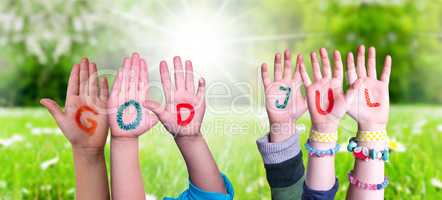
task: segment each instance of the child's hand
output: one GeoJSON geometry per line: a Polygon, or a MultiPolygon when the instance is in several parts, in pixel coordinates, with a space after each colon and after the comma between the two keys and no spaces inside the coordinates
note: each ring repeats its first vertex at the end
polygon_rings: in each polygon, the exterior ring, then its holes
{"type": "Polygon", "coordinates": [[[41,104],[46,107],[55,119],[63,133],[74,147],[87,148],[103,148],[105,144],[108,131],[108,127],[106,109],[106,104],[108,97],[108,83],[106,78],[100,78],[100,88],[98,85],[98,76],[96,64],[92,63],[89,63],[88,59],[83,59],[80,64],[75,64],[71,72],[67,90],[67,94],[64,113],[56,102],[50,99],[42,99],[41,104]]]}
{"type": "Polygon", "coordinates": [[[166,62],[162,61],[160,64],[160,73],[166,104],[163,109],[158,103],[151,101],[147,101],[144,105],[155,113],[166,128],[171,134],[177,137],[186,136],[197,136],[201,135],[201,126],[205,111],[205,100],[204,96],[205,92],[205,81],[202,77],[199,81],[197,93],[195,94],[194,88],[193,69],[191,61],[185,61],[185,70],[184,72],[180,57],[174,57],[175,87],[172,87],[168,67],[166,62]]]}
{"type": "MultiPolygon", "coordinates": [[[[346,112],[347,108],[355,94],[355,89],[352,87],[349,88],[346,94],[344,94],[342,86],[343,76],[342,63],[340,53],[337,51],[334,52],[334,61],[335,67],[332,75],[330,63],[327,52],[324,48],[321,48],[320,53],[323,67],[321,72],[319,63],[315,51],[311,55],[311,59],[314,77],[314,83],[312,84],[305,69],[302,59],[299,65],[302,79],[306,88],[308,107],[312,121],[312,128],[317,131],[327,133],[332,132],[336,132],[338,127],[339,122],[346,112]]],[[[354,87],[358,86],[356,83],[354,87]]]]}
{"type": "MultiPolygon", "coordinates": [[[[281,60],[281,56],[279,53],[275,54],[274,67],[274,82],[269,77],[269,73],[268,66],[265,62],[261,67],[262,78],[266,97],[266,108],[271,128],[271,141],[279,141],[285,139],[281,135],[282,133],[290,134],[294,131],[292,127],[293,125],[293,121],[299,118],[308,109],[304,98],[301,93],[300,87],[302,82],[298,68],[296,68],[295,73],[292,74],[291,63],[291,57],[290,53],[287,49],[284,54],[284,68],[282,65],[281,60]]],[[[297,62],[299,62],[298,58],[297,62]]]]}
{"type": "Polygon", "coordinates": [[[108,102],[108,106],[111,111],[109,118],[109,123],[111,127],[112,136],[117,137],[137,137],[152,128],[158,121],[156,116],[142,106],[142,102],[146,101],[148,97],[148,90],[149,90],[147,65],[144,59],[140,58],[139,54],[134,53],[131,59],[127,58],[124,59],[123,67],[119,71],[113,86],[110,98],[108,102]]]}
{"type": "Polygon", "coordinates": [[[365,131],[384,130],[388,121],[389,109],[389,99],[388,86],[391,69],[391,57],[389,56],[385,57],[384,68],[380,80],[377,80],[376,71],[375,48],[373,47],[369,48],[368,55],[368,72],[367,74],[365,63],[365,49],[363,45],[358,48],[356,70],[353,56],[350,52],[347,59],[348,75],[349,82],[357,92],[355,99],[348,112],[350,116],[358,122],[360,130],[365,131]]]}

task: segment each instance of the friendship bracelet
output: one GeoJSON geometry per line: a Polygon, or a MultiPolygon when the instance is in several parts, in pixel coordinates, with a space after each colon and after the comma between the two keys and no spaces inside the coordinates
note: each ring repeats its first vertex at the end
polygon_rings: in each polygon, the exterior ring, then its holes
{"type": "Polygon", "coordinates": [[[348,175],[349,181],[351,184],[362,189],[367,190],[381,190],[387,187],[389,183],[388,179],[389,178],[385,177],[383,182],[379,184],[372,184],[363,182],[358,179],[352,175],[352,173],[351,171],[348,175]]]}
{"type": "Polygon", "coordinates": [[[364,142],[381,141],[385,141],[387,138],[387,132],[384,130],[380,131],[359,131],[357,135],[357,141],[360,142],[364,142]]]}
{"type": "Polygon", "coordinates": [[[353,153],[354,157],[360,160],[368,161],[369,159],[374,160],[379,160],[388,161],[389,157],[389,149],[387,148],[383,150],[379,151],[377,151],[374,149],[370,149],[366,147],[358,146],[355,137],[352,137],[349,141],[347,148],[348,151],[353,153]]]}
{"type": "Polygon", "coordinates": [[[305,148],[306,148],[310,157],[314,156],[319,157],[330,156],[335,155],[338,150],[339,152],[340,146],[338,143],[334,148],[333,148],[325,150],[321,150],[313,148],[310,144],[310,143],[309,139],[305,144],[305,148]]]}
{"type": "Polygon", "coordinates": [[[312,129],[311,132],[309,139],[310,140],[316,142],[327,143],[336,142],[338,138],[338,134],[337,132],[329,133],[323,133],[316,131],[312,129]]]}

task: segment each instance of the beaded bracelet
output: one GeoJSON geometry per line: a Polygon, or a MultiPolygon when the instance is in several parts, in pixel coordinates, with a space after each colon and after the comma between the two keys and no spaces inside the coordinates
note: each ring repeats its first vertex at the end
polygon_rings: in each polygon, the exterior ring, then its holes
{"type": "Polygon", "coordinates": [[[381,190],[385,188],[386,188],[389,183],[388,179],[389,178],[385,177],[383,182],[379,184],[375,184],[365,183],[356,178],[352,175],[352,173],[351,171],[348,175],[349,181],[351,184],[362,189],[369,190],[381,190]]]}
{"type": "Polygon", "coordinates": [[[374,160],[379,160],[388,161],[389,157],[389,149],[387,148],[381,151],[377,151],[374,149],[370,149],[366,147],[358,146],[357,145],[356,138],[352,137],[349,141],[347,148],[348,151],[353,153],[354,157],[360,160],[368,161],[369,159],[374,160]]]}
{"type": "Polygon", "coordinates": [[[384,129],[383,131],[359,131],[357,135],[357,141],[360,142],[364,142],[381,141],[385,141],[387,138],[387,133],[384,129]]]}
{"type": "Polygon", "coordinates": [[[314,156],[319,157],[330,156],[335,155],[338,150],[339,152],[340,146],[338,143],[334,148],[333,148],[325,150],[321,150],[313,148],[310,144],[310,140],[308,140],[305,144],[305,148],[306,148],[310,157],[314,156]]]}
{"type": "Polygon", "coordinates": [[[333,142],[333,143],[337,141],[338,137],[338,133],[337,132],[331,133],[323,133],[313,130],[311,130],[311,133],[309,137],[309,140],[316,142],[327,143],[333,142]]]}

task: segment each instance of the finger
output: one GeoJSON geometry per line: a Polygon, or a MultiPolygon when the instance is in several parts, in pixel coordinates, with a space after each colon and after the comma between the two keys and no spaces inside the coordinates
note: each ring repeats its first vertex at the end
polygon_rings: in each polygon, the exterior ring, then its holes
{"type": "Polygon", "coordinates": [[[321,48],[320,51],[320,55],[322,62],[323,68],[322,73],[323,71],[323,78],[331,79],[331,69],[330,62],[328,56],[327,50],[325,48],[321,48]]]}
{"type": "Polygon", "coordinates": [[[282,79],[282,72],[281,57],[280,53],[276,53],[275,55],[274,62],[274,81],[278,81],[282,79]]]}
{"type": "Polygon", "coordinates": [[[43,106],[47,108],[50,113],[59,125],[63,120],[63,118],[64,114],[59,105],[54,101],[50,99],[45,99],[47,98],[43,99],[40,102],[43,106]]]}
{"type": "Polygon", "coordinates": [[[376,70],[376,54],[375,49],[374,47],[370,47],[368,50],[368,77],[372,78],[377,79],[376,70]]]}
{"type": "Polygon", "coordinates": [[[266,88],[270,85],[271,81],[269,77],[268,66],[266,63],[263,63],[261,66],[261,74],[264,87],[265,88],[266,88]]]}
{"type": "Polygon", "coordinates": [[[334,68],[335,66],[333,73],[333,78],[337,78],[341,83],[343,79],[343,65],[340,52],[336,50],[335,52],[334,50],[334,68]]]}
{"type": "Polygon", "coordinates": [[[347,57],[347,74],[348,80],[350,85],[354,83],[357,79],[356,69],[355,68],[354,57],[352,53],[350,52],[347,57]]]}
{"type": "Polygon", "coordinates": [[[79,92],[80,96],[87,96],[88,94],[88,90],[89,68],[89,62],[87,58],[83,58],[81,61],[80,68],[80,90],[79,92]]]}
{"type": "Polygon", "coordinates": [[[140,72],[139,74],[140,68],[140,55],[137,53],[133,53],[131,60],[130,77],[129,84],[129,88],[130,94],[136,96],[136,94],[138,87],[139,78],[140,72]]]}
{"type": "Polygon", "coordinates": [[[127,58],[125,58],[123,62],[122,77],[122,87],[119,94],[126,93],[129,91],[130,72],[131,64],[131,59],[127,58]]]}
{"type": "Polygon", "coordinates": [[[173,60],[174,62],[174,66],[175,84],[175,88],[178,90],[183,90],[185,89],[184,74],[183,68],[182,64],[181,59],[179,56],[175,56],[173,60]]]}
{"type": "Polygon", "coordinates": [[[362,84],[362,79],[358,79],[349,87],[345,95],[345,98],[347,105],[350,105],[353,101],[358,92],[358,88],[360,88],[362,84]]]}
{"type": "Polygon", "coordinates": [[[303,56],[301,55],[299,55],[300,59],[299,57],[299,62],[297,68],[298,66],[301,76],[301,77],[306,88],[307,87],[311,84],[311,81],[306,71],[303,59],[303,56]]]}
{"type": "Polygon", "coordinates": [[[123,69],[119,69],[117,74],[114,80],[114,81],[111,93],[111,98],[113,98],[113,99],[118,97],[120,93],[122,87],[123,81],[123,69]]]}
{"type": "Polygon", "coordinates": [[[138,89],[142,94],[147,96],[148,90],[149,89],[148,84],[149,80],[148,73],[147,64],[145,60],[143,59],[141,59],[140,64],[140,72],[139,81],[139,85],[138,89]]]}
{"type": "Polygon", "coordinates": [[[196,96],[198,100],[200,100],[204,99],[205,91],[205,80],[204,78],[200,78],[198,84],[198,88],[196,96]]]}
{"type": "Polygon", "coordinates": [[[300,54],[298,54],[297,57],[295,71],[292,76],[292,80],[296,83],[299,81],[302,82],[302,80],[300,70],[298,66],[301,62],[302,58],[302,55],[300,54]]]}
{"type": "Polygon", "coordinates": [[[357,56],[357,74],[359,78],[365,78],[366,76],[365,59],[365,48],[362,44],[358,49],[357,56]]]}
{"type": "Polygon", "coordinates": [[[67,93],[67,98],[65,99],[69,99],[68,97],[71,96],[78,96],[79,94],[79,80],[80,66],[79,64],[75,64],[72,69],[71,72],[68,83],[67,93]]]}
{"type": "Polygon", "coordinates": [[[384,66],[383,71],[381,77],[381,81],[388,83],[389,83],[391,70],[392,63],[392,59],[390,55],[387,55],[384,62],[384,66]]]}
{"type": "Polygon", "coordinates": [[[160,66],[160,75],[163,89],[165,97],[167,104],[171,102],[171,82],[168,67],[166,62],[165,61],[161,61],[160,66]]]}
{"type": "Polygon", "coordinates": [[[89,85],[89,95],[94,97],[98,97],[98,76],[97,67],[95,63],[90,63],[89,66],[89,78],[90,76],[89,85]]]}
{"type": "Polygon", "coordinates": [[[163,109],[161,108],[161,104],[155,101],[149,100],[145,100],[147,101],[143,102],[143,106],[147,109],[153,112],[158,118],[160,117],[162,112],[163,112],[163,109]]]}
{"type": "Polygon", "coordinates": [[[318,80],[322,79],[322,77],[319,63],[317,57],[316,52],[312,52],[310,56],[311,61],[312,65],[314,81],[318,81],[318,80]]]}
{"type": "Polygon", "coordinates": [[[193,66],[191,61],[189,60],[188,59],[185,63],[186,72],[185,75],[185,89],[191,93],[194,94],[194,81],[193,66]]]}
{"type": "Polygon", "coordinates": [[[284,53],[284,68],[283,79],[286,80],[290,80],[291,78],[291,54],[289,50],[287,48],[284,53]]]}
{"type": "Polygon", "coordinates": [[[105,100],[104,101],[108,99],[109,95],[109,91],[108,80],[106,77],[101,77],[100,80],[100,92],[99,96],[101,100],[105,100]]]}

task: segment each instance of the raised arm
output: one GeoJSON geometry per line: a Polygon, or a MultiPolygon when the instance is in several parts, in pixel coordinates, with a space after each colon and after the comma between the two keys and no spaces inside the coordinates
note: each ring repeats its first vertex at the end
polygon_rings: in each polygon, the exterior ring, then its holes
{"type": "Polygon", "coordinates": [[[165,127],[174,137],[176,143],[185,161],[192,185],[193,185],[206,192],[223,194],[230,193],[230,189],[226,187],[225,181],[222,176],[202,135],[201,126],[205,111],[205,82],[203,78],[199,79],[198,88],[195,94],[194,87],[193,69],[191,61],[186,61],[184,71],[180,57],[174,57],[174,69],[175,85],[173,86],[170,79],[169,71],[166,61],[160,62],[160,70],[161,78],[166,104],[162,107],[157,103],[150,101],[146,102],[145,106],[153,111],[158,117],[165,127]]]}
{"type": "Polygon", "coordinates": [[[337,142],[338,126],[341,119],[345,114],[348,106],[351,102],[355,91],[351,87],[345,95],[342,87],[343,73],[341,57],[338,51],[334,51],[334,69],[332,74],[332,68],[326,50],[321,47],[320,54],[322,62],[322,74],[317,56],[314,51],[311,55],[311,59],[314,79],[312,84],[309,78],[304,66],[303,62],[299,65],[303,81],[306,88],[308,108],[312,122],[312,126],[310,136],[305,146],[309,152],[309,156],[306,179],[305,183],[304,198],[312,199],[316,196],[322,196],[326,199],[333,198],[337,190],[338,185],[335,173],[335,154],[339,148],[337,142]]]}
{"type": "Polygon", "coordinates": [[[130,199],[134,200],[145,199],[145,194],[142,176],[140,171],[138,141],[138,137],[153,127],[158,121],[157,117],[147,109],[143,108],[142,104],[148,97],[148,74],[147,65],[144,59],[140,58],[139,54],[134,53],[131,58],[125,58],[123,66],[119,71],[115,80],[110,98],[108,102],[109,112],[109,121],[112,136],[111,143],[111,172],[112,198],[116,200],[120,200],[130,199]]]}
{"type": "Polygon", "coordinates": [[[55,119],[61,130],[72,146],[75,167],[76,183],[76,199],[82,200],[109,199],[109,193],[106,166],[104,155],[104,148],[108,132],[108,127],[106,109],[106,104],[108,97],[108,83],[106,78],[98,79],[97,67],[94,63],[90,63],[88,59],[82,59],[81,64],[75,64],[72,69],[68,85],[66,101],[64,110],[63,112],[56,102],[50,99],[42,99],[41,104],[46,107],[55,119]]]}
{"type": "Polygon", "coordinates": [[[375,47],[370,47],[368,51],[367,70],[365,62],[365,49],[363,45],[358,48],[356,68],[354,61],[353,54],[349,53],[347,60],[348,74],[349,83],[357,90],[357,95],[348,112],[350,116],[356,120],[358,124],[358,132],[356,137],[351,140],[347,150],[352,152],[355,158],[355,166],[349,174],[350,184],[347,199],[375,200],[384,198],[384,189],[387,185],[389,181],[385,178],[384,171],[384,161],[388,160],[388,151],[386,143],[387,136],[386,130],[389,114],[389,96],[388,87],[391,68],[391,56],[386,56],[383,71],[379,80],[377,79],[375,47]]]}
{"type": "MultiPolygon", "coordinates": [[[[266,108],[269,120],[270,129],[269,133],[257,140],[258,148],[263,158],[267,179],[271,189],[272,200],[279,200],[300,199],[304,180],[304,166],[302,160],[302,154],[300,150],[299,139],[299,133],[296,132],[296,121],[307,109],[306,101],[301,93],[301,86],[302,82],[298,67],[292,75],[292,62],[289,50],[284,51],[284,58],[278,53],[275,54],[274,65],[274,79],[269,78],[269,71],[268,66],[265,62],[261,67],[261,74],[265,92],[266,102],[266,108]]],[[[300,58],[298,57],[298,64],[300,58]]]]}

